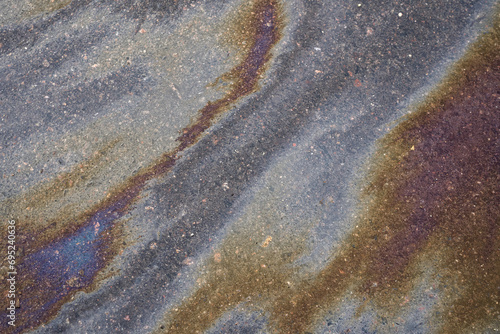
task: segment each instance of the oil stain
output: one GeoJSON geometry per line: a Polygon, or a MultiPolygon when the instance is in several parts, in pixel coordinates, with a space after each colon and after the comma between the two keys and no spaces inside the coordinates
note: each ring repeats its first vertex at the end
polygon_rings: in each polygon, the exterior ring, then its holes
{"type": "Polygon", "coordinates": [[[329,262],[313,279],[296,281],[297,274],[291,265],[303,250],[299,243],[291,259],[281,259],[276,253],[290,245],[271,247],[275,253],[266,253],[267,240],[260,240],[258,245],[248,241],[248,234],[227,238],[208,265],[200,287],[176,308],[171,309],[162,324],[155,331],[159,333],[198,333],[206,330],[225,313],[240,304],[256,305],[270,314],[270,331],[281,333],[302,333],[313,331],[318,320],[328,311],[339,306],[343,297],[351,291],[354,298],[364,302],[357,311],[358,316],[368,306],[380,315],[394,317],[402,311],[405,300],[423,278],[422,268],[428,268],[442,284],[439,302],[435,309],[433,322],[440,333],[478,332],[494,323],[500,313],[500,278],[498,268],[500,262],[499,209],[499,142],[500,116],[498,109],[500,78],[500,26],[497,18],[491,30],[484,34],[453,67],[447,77],[422,104],[379,142],[361,196],[364,207],[355,228],[329,262]]]}
{"type": "Polygon", "coordinates": [[[74,220],[73,213],[83,211],[86,206],[81,203],[77,206],[70,200],[65,200],[77,194],[82,194],[88,186],[88,182],[110,166],[108,157],[113,154],[113,151],[122,140],[118,137],[110,140],[83,162],[74,167],[71,171],[59,174],[57,177],[47,182],[35,186],[19,196],[15,198],[8,199],[1,204],[14,209],[12,210],[17,212],[17,219],[25,221],[30,221],[33,223],[22,228],[26,234],[37,234],[36,239],[30,242],[30,248],[37,248],[42,244],[50,242],[44,235],[44,230],[58,228],[62,236],[72,231],[65,231],[64,228],[70,228],[69,220],[74,220]],[[48,221],[41,219],[41,217],[48,218],[51,213],[54,216],[48,221]],[[57,217],[57,222],[49,223],[57,217]],[[64,216],[67,220],[61,220],[64,216]]]}
{"type": "Polygon", "coordinates": [[[258,88],[258,82],[269,64],[271,57],[271,48],[282,38],[283,18],[281,12],[281,7],[277,1],[269,0],[261,0],[252,2],[249,8],[240,12],[234,24],[230,26],[229,31],[240,32],[236,36],[232,36],[237,43],[248,47],[243,47],[244,53],[243,61],[229,72],[218,78],[216,82],[223,80],[232,81],[229,93],[214,102],[207,104],[200,112],[200,116],[196,122],[184,130],[182,136],[176,140],[180,141],[179,152],[191,145],[210,125],[213,119],[239,99],[252,93],[258,88]]]}
{"type": "Polygon", "coordinates": [[[312,328],[323,310],[335,307],[350,289],[358,298],[365,301],[358,314],[368,305],[375,307],[379,313],[393,316],[400,312],[402,301],[422,278],[422,265],[432,267],[437,263],[436,271],[443,285],[436,321],[442,333],[455,333],[479,330],[498,318],[500,300],[498,266],[500,262],[499,209],[499,175],[498,164],[500,117],[498,110],[500,79],[500,22],[497,18],[491,30],[481,37],[454,67],[448,76],[425,102],[381,141],[372,163],[374,167],[367,180],[368,185],[363,191],[363,200],[368,204],[356,228],[345,241],[343,247],[316,279],[296,288],[292,294],[281,296],[272,311],[272,323],[283,333],[302,333],[312,328]]]}
{"type": "MultiPolygon", "coordinates": [[[[22,306],[17,315],[21,321],[15,329],[0,327],[2,331],[18,333],[28,329],[33,329],[48,321],[56,315],[59,309],[79,291],[89,292],[94,290],[107,275],[103,273],[113,259],[123,248],[124,233],[122,229],[124,217],[137,201],[147,182],[163,175],[170,171],[184,150],[199,141],[205,130],[209,128],[217,118],[225,112],[240,99],[258,90],[258,82],[269,63],[272,48],[281,39],[282,25],[281,6],[275,1],[255,1],[251,7],[252,11],[248,16],[253,28],[243,37],[250,45],[241,63],[231,70],[227,76],[233,80],[233,87],[225,96],[208,104],[200,110],[197,119],[184,129],[177,139],[178,146],[170,152],[165,153],[154,163],[128,179],[110,192],[106,198],[89,209],[76,214],[69,209],[60,211],[57,217],[51,220],[42,229],[35,221],[25,222],[28,227],[19,234],[18,244],[25,252],[19,264],[19,290],[22,294],[22,306]]],[[[39,188],[33,196],[38,201],[24,199],[17,202],[30,202],[36,211],[37,206],[44,207],[48,202],[56,201],[64,195],[65,190],[75,187],[86,177],[91,177],[95,172],[94,167],[117,142],[112,142],[94,157],[85,163],[86,167],[80,167],[39,188]]],[[[7,326],[4,321],[1,326],[7,326]]]]}

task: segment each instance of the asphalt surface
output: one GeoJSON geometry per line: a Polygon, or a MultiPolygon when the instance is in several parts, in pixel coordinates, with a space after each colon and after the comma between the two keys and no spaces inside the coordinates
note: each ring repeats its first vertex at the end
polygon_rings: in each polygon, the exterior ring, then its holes
{"type": "Polygon", "coordinates": [[[500,6],[496,1],[360,1],[278,0],[52,1],[1,1],[0,18],[0,205],[2,266],[0,270],[0,332],[5,333],[491,333],[500,331],[500,6]]]}

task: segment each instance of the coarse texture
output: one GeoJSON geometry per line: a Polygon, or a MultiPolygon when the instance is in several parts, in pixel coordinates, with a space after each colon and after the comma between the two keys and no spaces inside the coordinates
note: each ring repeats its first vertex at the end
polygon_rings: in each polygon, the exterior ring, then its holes
{"type": "MultiPolygon", "coordinates": [[[[487,333],[500,330],[500,26],[499,5],[493,1],[396,1],[343,2],[290,0],[38,1],[4,1],[0,14],[0,211],[1,223],[6,235],[8,220],[16,220],[16,327],[7,324],[7,292],[0,302],[0,331],[7,333],[462,333],[487,333]]],[[[0,269],[2,291],[9,291],[7,260],[0,269]]],[[[7,254],[7,237],[0,244],[0,252],[7,254]]]]}

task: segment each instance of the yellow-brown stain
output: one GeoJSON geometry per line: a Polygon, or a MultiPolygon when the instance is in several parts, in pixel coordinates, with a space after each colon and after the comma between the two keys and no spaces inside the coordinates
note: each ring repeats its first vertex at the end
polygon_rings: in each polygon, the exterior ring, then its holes
{"type": "Polygon", "coordinates": [[[500,232],[498,145],[500,118],[498,107],[500,80],[500,29],[497,17],[491,29],[475,42],[430,96],[386,136],[380,140],[361,194],[362,209],[355,228],[345,239],[328,264],[312,279],[297,281],[292,264],[304,251],[303,244],[298,242],[291,258],[283,259],[276,255],[294,245],[280,243],[265,247],[266,240],[258,242],[261,247],[257,250],[256,243],[248,241],[249,235],[228,238],[217,251],[216,260],[209,261],[204,283],[178,307],[170,311],[156,332],[175,333],[200,333],[211,327],[223,314],[239,304],[261,308],[270,313],[270,331],[280,333],[303,333],[314,330],[317,321],[328,311],[339,307],[344,296],[352,291],[352,297],[360,301],[358,316],[367,306],[383,316],[395,317],[404,311],[410,295],[425,278],[424,269],[441,284],[437,306],[433,306],[433,323],[441,333],[477,332],[492,326],[500,314],[499,302],[500,232]]]}
{"type": "MultiPolygon", "coordinates": [[[[86,203],[74,203],[73,197],[82,195],[88,186],[89,181],[110,167],[109,154],[121,140],[116,138],[106,143],[90,157],[72,168],[69,172],[61,173],[54,178],[36,185],[18,196],[5,201],[1,204],[15,214],[16,219],[22,222],[32,222],[23,226],[23,234],[37,235],[36,239],[29,241],[30,248],[34,249],[43,244],[53,240],[54,236],[48,232],[56,229],[59,235],[66,235],[79,226],[77,222],[85,221],[85,214],[75,220],[75,213],[90,211],[100,201],[106,198],[106,195],[96,194],[86,203]]],[[[25,249],[28,254],[30,249],[25,249]]]]}
{"type": "MultiPolygon", "coordinates": [[[[21,284],[19,289],[28,291],[30,295],[19,315],[25,321],[13,330],[18,332],[28,328],[34,328],[54,317],[62,305],[69,301],[77,291],[93,291],[103,279],[111,275],[108,265],[123,248],[122,242],[127,237],[123,228],[123,217],[139,199],[144,187],[149,180],[164,175],[169,172],[185,149],[195,144],[218,117],[228,110],[240,99],[258,90],[258,82],[271,58],[271,50],[281,38],[282,24],[280,7],[276,1],[258,1],[251,7],[254,11],[251,15],[256,26],[250,49],[239,64],[231,71],[234,85],[226,95],[202,108],[193,122],[182,130],[177,140],[177,147],[165,153],[148,167],[141,169],[118,185],[106,190],[106,196],[95,196],[86,205],[66,204],[59,204],[69,193],[78,194],[91,178],[105,173],[110,153],[119,141],[113,140],[101,150],[68,173],[63,173],[56,178],[32,189],[8,203],[11,207],[10,213],[22,222],[23,229],[19,236],[19,246],[24,249],[25,253],[18,263],[22,273],[20,277],[21,284]],[[85,270],[80,270],[77,275],[67,268],[80,261],[77,253],[85,249],[86,255],[81,261],[87,261],[85,270]],[[50,257],[50,271],[42,264],[50,257]],[[75,252],[74,257],[68,256],[67,252],[75,252]],[[79,238],[86,240],[84,244],[78,242],[79,238]]],[[[242,39],[250,41],[247,36],[242,39]]]]}
{"type": "Polygon", "coordinates": [[[199,139],[202,133],[225,111],[240,99],[258,90],[258,83],[264,73],[267,69],[272,56],[271,50],[282,37],[283,24],[284,26],[281,4],[274,0],[257,1],[247,2],[236,16],[246,21],[237,20],[228,26],[228,31],[234,31],[236,35],[231,36],[231,45],[241,45],[242,62],[216,80],[215,85],[223,81],[229,81],[228,93],[221,98],[213,102],[209,102],[205,107],[201,109],[195,122],[184,129],[181,135],[177,140],[180,144],[177,150],[181,151],[199,139]]]}
{"type": "Polygon", "coordinates": [[[500,20],[496,18],[491,29],[472,46],[428,99],[381,141],[372,163],[375,168],[368,175],[362,197],[366,206],[356,228],[345,240],[342,248],[314,281],[303,283],[290,294],[281,296],[272,311],[272,323],[280,333],[301,333],[314,328],[315,321],[327,310],[338,306],[344,294],[351,290],[359,300],[366,300],[358,313],[368,304],[384,315],[395,316],[400,312],[409,294],[423,278],[422,266],[427,266],[442,283],[436,322],[441,325],[440,333],[456,333],[481,330],[494,322],[500,313],[500,277],[498,273],[500,262],[499,210],[498,130],[500,126],[498,107],[500,80],[500,20]]]}
{"type": "Polygon", "coordinates": [[[61,9],[65,7],[70,4],[73,0],[30,0],[27,4],[27,10],[24,16],[27,18],[31,18],[40,14],[45,13],[51,13],[61,9]]]}

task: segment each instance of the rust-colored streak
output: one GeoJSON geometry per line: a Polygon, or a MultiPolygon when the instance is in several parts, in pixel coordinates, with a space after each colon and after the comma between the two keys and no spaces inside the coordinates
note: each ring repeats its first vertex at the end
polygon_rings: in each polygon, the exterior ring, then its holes
{"type": "Polygon", "coordinates": [[[250,31],[254,34],[247,36],[233,36],[239,40],[244,39],[245,43],[249,45],[249,49],[242,63],[217,80],[232,80],[233,82],[231,91],[223,97],[213,102],[209,103],[200,111],[200,115],[195,123],[184,129],[182,135],[177,139],[180,143],[178,150],[181,151],[199,139],[200,135],[209,127],[216,116],[220,114],[236,101],[245,96],[253,92],[257,89],[259,79],[265,70],[265,66],[270,59],[272,47],[281,39],[281,33],[283,24],[278,2],[271,0],[254,1],[252,8],[242,16],[244,26],[235,28],[238,30],[250,31]]]}
{"type": "Polygon", "coordinates": [[[364,199],[370,203],[357,228],[346,240],[341,250],[313,282],[304,283],[289,294],[279,296],[277,305],[273,310],[272,322],[281,333],[302,333],[312,328],[320,311],[337,305],[348,289],[352,289],[357,297],[380,312],[393,316],[401,311],[401,302],[421,279],[421,266],[426,265],[440,275],[442,284],[441,299],[435,321],[442,333],[476,332],[494,322],[500,314],[500,276],[498,270],[500,263],[500,207],[500,169],[499,144],[500,114],[498,108],[500,80],[500,27],[497,19],[493,29],[480,39],[456,65],[448,77],[425,103],[381,141],[374,163],[376,167],[369,177],[369,185],[364,192],[364,199]]]}
{"type": "MultiPolygon", "coordinates": [[[[233,80],[232,88],[224,97],[209,103],[201,109],[195,122],[185,128],[177,140],[179,144],[174,150],[166,153],[151,166],[140,171],[110,192],[108,196],[96,205],[82,212],[74,212],[69,208],[42,228],[37,228],[35,222],[22,222],[28,226],[19,235],[19,247],[25,250],[19,265],[19,290],[23,292],[22,308],[16,313],[20,320],[15,328],[8,328],[5,321],[0,324],[1,331],[16,333],[35,328],[54,317],[60,308],[78,291],[93,291],[105,276],[101,274],[122,248],[121,225],[119,221],[133,206],[148,181],[169,172],[175,164],[181,152],[196,143],[219,115],[226,111],[241,98],[257,90],[260,77],[263,73],[271,57],[271,50],[281,37],[282,23],[278,3],[272,1],[256,1],[251,8],[251,14],[247,14],[254,34],[244,36],[250,47],[244,55],[243,61],[223,77],[233,80]]],[[[19,201],[34,207],[56,200],[64,195],[64,191],[84,181],[83,175],[91,174],[92,167],[107,151],[103,150],[85,164],[87,172],[81,167],[41,187],[42,191],[35,191],[35,201],[23,199],[19,201]]],[[[5,318],[5,310],[0,315],[5,318]]]]}
{"type": "MultiPolygon", "coordinates": [[[[181,148],[189,146],[192,142],[196,141],[217,115],[240,98],[254,92],[258,87],[258,83],[271,57],[271,50],[281,37],[283,26],[282,9],[279,1],[269,0],[257,0],[246,6],[236,15],[235,23],[230,27],[231,44],[237,41],[245,51],[242,63],[229,72],[219,78],[217,82],[221,80],[231,81],[231,91],[219,100],[209,104],[201,110],[198,121],[186,129],[179,139],[181,148]]],[[[272,270],[262,269],[261,264],[247,260],[243,262],[241,258],[231,263],[232,256],[228,256],[221,260],[215,261],[218,268],[223,268],[221,275],[214,279],[220,283],[227,277],[235,277],[234,281],[214,296],[209,286],[204,287],[198,291],[192,302],[182,306],[175,314],[170,314],[171,322],[166,326],[160,326],[157,330],[162,333],[165,329],[168,333],[196,333],[208,328],[220,315],[233,305],[237,304],[257,290],[273,290],[277,287],[282,287],[286,285],[281,274],[272,270]],[[212,308],[208,310],[203,309],[207,306],[207,296],[213,296],[210,302],[212,308]],[[235,278],[243,272],[248,273],[244,281],[235,278]],[[237,265],[245,266],[245,271],[237,265]]]]}

